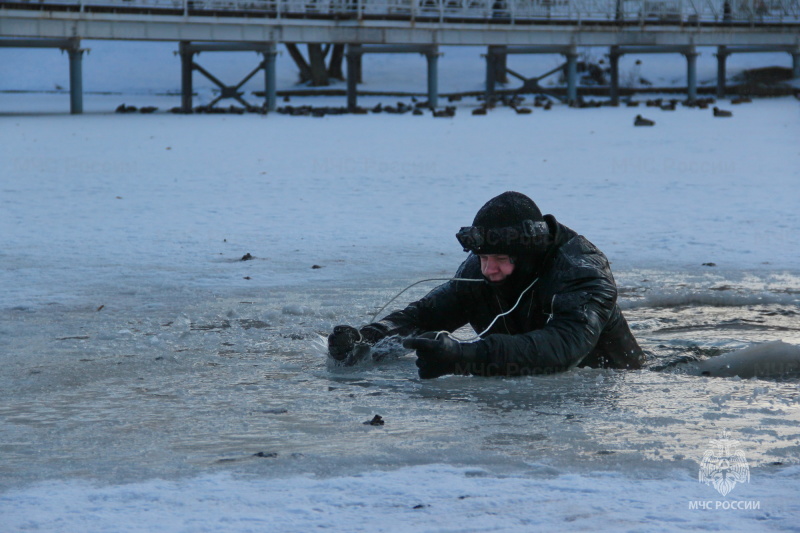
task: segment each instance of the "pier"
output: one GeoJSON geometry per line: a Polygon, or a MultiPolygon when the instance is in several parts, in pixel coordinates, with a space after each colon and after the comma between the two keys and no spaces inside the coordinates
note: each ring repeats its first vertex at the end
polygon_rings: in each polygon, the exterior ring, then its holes
{"type": "Polygon", "coordinates": [[[178,42],[182,68],[182,109],[188,112],[192,106],[192,76],[197,71],[220,87],[220,97],[241,100],[240,86],[260,72],[264,79],[264,111],[276,109],[275,65],[277,45],[287,43],[346,44],[347,82],[347,105],[352,111],[357,105],[357,83],[360,76],[360,56],[369,53],[421,53],[427,61],[427,94],[430,107],[438,106],[438,59],[440,46],[486,46],[486,96],[491,98],[509,54],[558,54],[563,55],[567,102],[578,98],[577,64],[578,48],[597,47],[608,49],[611,72],[610,96],[613,102],[619,98],[618,60],[623,54],[678,53],[686,58],[687,99],[692,100],[697,96],[696,56],[698,47],[717,47],[717,95],[725,95],[726,60],[732,53],[781,52],[791,54],[793,78],[800,78],[800,0],[293,0],[21,0],[0,3],[0,47],[40,47],[66,50],[70,67],[70,110],[76,114],[83,112],[82,41],[95,39],[178,42]],[[263,58],[243,81],[233,86],[226,85],[194,61],[194,54],[203,51],[257,51],[263,58]]]}

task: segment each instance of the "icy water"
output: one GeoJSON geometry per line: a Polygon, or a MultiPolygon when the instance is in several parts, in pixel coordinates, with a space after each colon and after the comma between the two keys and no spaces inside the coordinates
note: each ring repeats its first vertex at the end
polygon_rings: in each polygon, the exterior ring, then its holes
{"type": "MultiPolygon", "coordinates": [[[[800,462],[800,380],[713,378],[691,375],[680,365],[664,370],[618,371],[579,369],[559,375],[493,379],[452,376],[430,381],[417,380],[414,358],[395,345],[385,348],[391,356],[380,363],[341,369],[329,363],[319,347],[318,339],[338,323],[363,324],[384,303],[414,280],[368,280],[274,288],[257,292],[229,289],[219,292],[145,288],[135,294],[96,293],[95,305],[53,304],[0,310],[0,348],[3,370],[0,374],[0,488],[19,487],[35,480],[85,478],[118,484],[151,478],[179,478],[217,471],[245,471],[267,476],[306,472],[328,475],[429,463],[482,466],[517,471],[533,463],[591,472],[608,468],[679,467],[694,472],[710,441],[726,430],[741,443],[751,467],[776,467],[800,462]],[[364,424],[377,414],[385,420],[381,427],[364,424]]],[[[798,310],[800,275],[771,271],[718,273],[710,269],[692,274],[632,270],[617,273],[623,308],[642,346],[653,354],[654,367],[682,358],[708,358],[755,343],[778,340],[800,345],[798,310]]],[[[435,284],[410,289],[395,305],[420,296],[435,284]]]]}

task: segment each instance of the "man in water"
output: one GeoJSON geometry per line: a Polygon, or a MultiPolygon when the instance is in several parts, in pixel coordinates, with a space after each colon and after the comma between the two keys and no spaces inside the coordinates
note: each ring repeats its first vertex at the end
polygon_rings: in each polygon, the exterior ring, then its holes
{"type": "Polygon", "coordinates": [[[558,372],[579,366],[631,369],[642,368],[645,358],[617,304],[617,289],[606,256],[586,239],[560,223],[551,215],[543,215],[531,199],[519,192],[506,192],[490,200],[478,211],[471,226],[461,228],[456,237],[469,255],[459,268],[454,279],[441,285],[416,302],[358,330],[350,326],[337,326],[328,338],[329,353],[335,359],[344,360],[359,347],[373,345],[385,337],[396,335],[404,337],[403,347],[416,350],[420,378],[427,379],[453,373],[488,376],[499,375],[509,376],[558,372]],[[455,338],[449,334],[468,323],[479,335],[469,343],[455,338]]]}

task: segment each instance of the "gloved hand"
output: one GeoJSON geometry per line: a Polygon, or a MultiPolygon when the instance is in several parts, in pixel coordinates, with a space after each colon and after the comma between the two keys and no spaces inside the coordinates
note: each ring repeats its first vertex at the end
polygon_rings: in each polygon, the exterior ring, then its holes
{"type": "Polygon", "coordinates": [[[335,326],[333,331],[328,337],[328,351],[331,357],[339,361],[345,360],[354,350],[357,344],[374,345],[386,335],[374,324],[363,326],[360,330],[348,325],[341,325],[335,326]]]}
{"type": "Polygon", "coordinates": [[[485,362],[487,357],[486,348],[481,343],[463,343],[456,340],[445,333],[428,332],[416,337],[405,338],[402,345],[406,348],[415,350],[418,358],[416,362],[420,379],[430,379],[453,373],[460,367],[466,369],[466,365],[485,362]]]}
{"type": "Polygon", "coordinates": [[[334,327],[333,331],[328,337],[328,351],[331,357],[339,361],[346,359],[348,355],[354,350],[356,343],[360,341],[361,335],[357,329],[348,325],[339,325],[334,327]]]}

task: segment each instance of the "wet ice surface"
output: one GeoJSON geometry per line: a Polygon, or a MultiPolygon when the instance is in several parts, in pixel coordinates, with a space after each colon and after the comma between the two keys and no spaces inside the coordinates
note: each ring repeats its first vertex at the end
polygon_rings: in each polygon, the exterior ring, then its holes
{"type": "MultiPolygon", "coordinates": [[[[313,118],[242,116],[113,116],[119,97],[88,97],[84,117],[7,115],[0,131],[0,230],[0,516],[11,531],[251,531],[256,530],[307,531],[320,527],[343,531],[500,530],[596,530],[599,522],[613,529],[722,529],[796,528],[799,468],[798,381],[719,379],[693,375],[681,364],[659,372],[579,370],[559,375],[504,379],[455,377],[419,382],[413,357],[391,347],[384,363],[342,368],[328,364],[316,341],[337,323],[361,324],[396,293],[417,279],[452,275],[463,256],[452,236],[487,199],[507,189],[531,193],[543,210],[584,235],[608,255],[621,290],[621,303],[638,339],[662,367],[681,359],[710,357],[778,339],[798,346],[798,245],[796,108],[793,98],[766,99],[736,109],[732,122],[684,108],[657,116],[657,127],[645,133],[631,126],[635,110],[604,108],[577,110],[559,106],[524,120],[505,107],[479,119],[468,114],[475,101],[464,101],[453,121],[405,116],[313,118]],[[699,460],[726,428],[749,459],[752,482],[735,488],[733,498],[764,503],[758,512],[687,513],[687,501],[720,499],[716,490],[698,482],[699,460]],[[363,425],[377,414],[384,426],[363,425]]],[[[421,285],[395,302],[399,305],[425,293],[421,285]]]]}
{"type": "MultiPolygon", "coordinates": [[[[558,375],[492,379],[452,376],[429,381],[418,381],[413,356],[395,344],[384,361],[343,368],[329,362],[317,343],[337,323],[365,323],[378,307],[404,287],[407,283],[380,281],[273,288],[259,296],[240,291],[189,296],[178,291],[143,301],[134,297],[103,308],[50,305],[2,310],[4,370],[0,378],[0,401],[2,486],[7,488],[42,479],[92,478],[111,484],[155,478],[175,479],[216,471],[257,472],[268,476],[307,472],[326,476],[435,462],[515,470],[534,462],[583,473],[611,468],[695,468],[711,440],[725,428],[740,441],[752,467],[797,463],[800,451],[800,388],[796,379],[770,380],[698,377],[682,372],[679,366],[664,372],[580,369],[558,375]],[[383,427],[364,425],[378,413],[386,421],[383,427]]],[[[667,273],[620,272],[625,312],[641,344],[661,362],[681,355],[704,358],[771,339],[800,345],[796,303],[792,305],[800,278],[781,274],[782,290],[769,290],[772,279],[730,275],[728,306],[720,301],[714,280],[698,274],[693,280],[667,273]]],[[[425,293],[421,286],[404,296],[408,301],[425,293]]]]}

